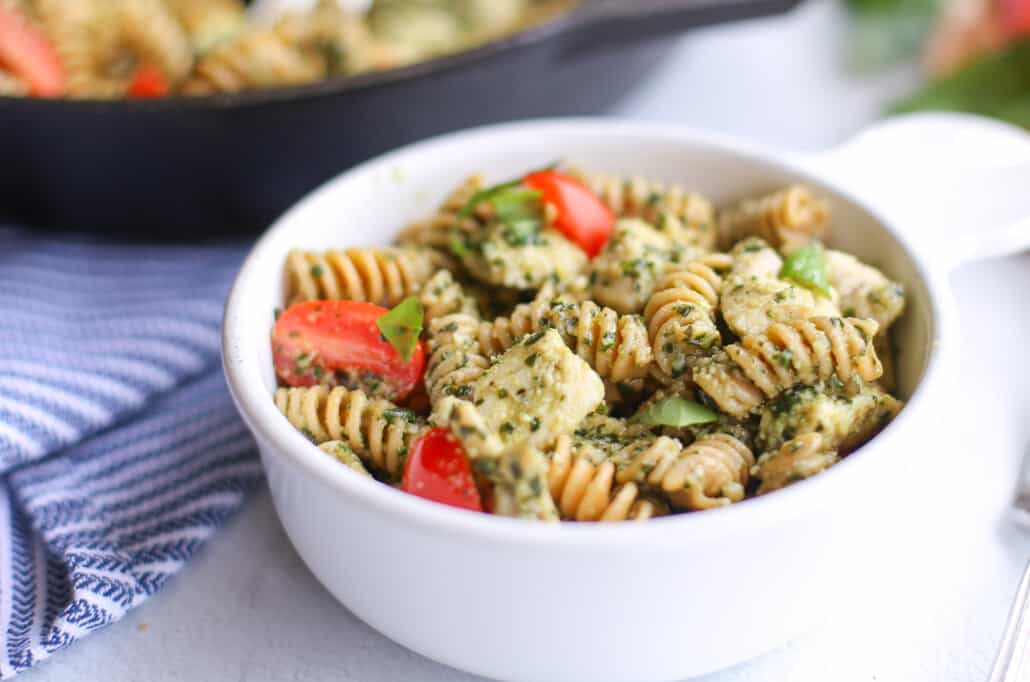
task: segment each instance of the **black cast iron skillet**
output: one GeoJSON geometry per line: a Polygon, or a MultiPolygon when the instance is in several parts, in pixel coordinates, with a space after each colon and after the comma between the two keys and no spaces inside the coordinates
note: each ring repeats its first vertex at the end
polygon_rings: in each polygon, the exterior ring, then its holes
{"type": "Polygon", "coordinates": [[[785,11],[800,0],[585,0],[577,9],[547,23],[469,51],[397,69],[294,87],[201,98],[110,102],[0,98],[0,218],[38,227],[98,231],[142,238],[192,238],[259,232],[308,190],[347,167],[386,150],[433,134],[489,122],[537,116],[591,114],[605,110],[654,67],[676,34],[691,27],[785,11]]]}

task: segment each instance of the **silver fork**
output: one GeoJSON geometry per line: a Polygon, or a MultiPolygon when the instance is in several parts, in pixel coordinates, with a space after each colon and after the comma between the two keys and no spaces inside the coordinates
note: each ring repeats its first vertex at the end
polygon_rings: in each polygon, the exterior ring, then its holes
{"type": "MultiPolygon", "coordinates": [[[[1030,606],[1030,564],[1029,562],[1021,580],[1013,602],[992,671],[987,682],[1027,682],[1030,678],[1030,606]]],[[[1024,457],[1011,510],[1012,521],[1025,528],[1030,529],[1030,452],[1024,457]]]]}

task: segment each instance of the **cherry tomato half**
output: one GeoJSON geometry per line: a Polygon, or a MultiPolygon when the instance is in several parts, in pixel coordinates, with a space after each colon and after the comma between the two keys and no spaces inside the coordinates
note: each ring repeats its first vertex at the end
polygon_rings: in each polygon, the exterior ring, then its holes
{"type": "Polygon", "coordinates": [[[40,97],[56,97],[65,94],[65,73],[55,49],[46,36],[31,25],[26,18],[13,10],[6,9],[0,4],[0,64],[11,72],[28,86],[30,94],[40,97]]]}
{"type": "Polygon", "coordinates": [[[1008,35],[1015,37],[1021,36],[1030,33],[1030,0],[1001,0],[1001,15],[1003,27],[1008,35]]]}
{"type": "Polygon", "coordinates": [[[158,98],[166,96],[170,90],[169,85],[163,73],[154,66],[144,64],[137,69],[128,90],[130,96],[136,98],[158,98]]]}
{"type": "Polygon", "coordinates": [[[284,384],[292,386],[310,386],[319,384],[360,386],[375,396],[395,400],[403,399],[412,391],[421,378],[425,362],[425,352],[420,341],[406,363],[391,344],[382,338],[375,321],[389,311],[385,308],[365,302],[331,300],[298,303],[290,307],[279,316],[272,333],[272,347],[277,376],[284,384]]]}
{"type": "Polygon", "coordinates": [[[446,505],[483,512],[482,503],[472,475],[470,466],[459,442],[447,428],[437,427],[426,432],[413,443],[406,464],[401,487],[405,492],[446,505]]]}
{"type": "Polygon", "coordinates": [[[532,173],[524,178],[524,184],[542,194],[543,200],[555,206],[558,212],[556,226],[565,236],[578,245],[592,258],[599,253],[610,237],[616,217],[597,195],[573,177],[551,170],[532,173]]]}

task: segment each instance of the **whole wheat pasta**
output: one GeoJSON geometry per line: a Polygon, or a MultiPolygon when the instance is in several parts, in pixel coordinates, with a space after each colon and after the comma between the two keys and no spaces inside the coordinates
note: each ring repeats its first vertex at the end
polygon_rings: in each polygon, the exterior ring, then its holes
{"type": "MultiPolygon", "coordinates": [[[[276,375],[282,384],[319,383],[308,388],[280,387],[274,399],[287,420],[342,464],[397,485],[407,464],[411,474],[400,487],[439,501],[529,521],[595,522],[641,520],[726,506],[815,475],[859,450],[903,408],[884,372],[895,358],[890,336],[881,329],[904,313],[904,291],[883,273],[848,254],[816,245],[797,253],[790,249],[827,233],[820,203],[790,188],[728,211],[751,211],[726,222],[739,232],[721,253],[699,245],[683,221],[698,220],[698,204],[679,189],[638,179],[595,181],[598,197],[621,215],[604,245],[580,243],[562,205],[523,176],[488,187],[473,175],[452,192],[429,219],[406,228],[393,246],[316,251],[294,250],[286,257],[284,295],[291,308],[277,317],[272,334],[276,375]],[[428,484],[422,474],[446,478],[444,489],[428,484]],[[399,404],[375,397],[386,386],[399,404]],[[395,307],[388,314],[359,302],[395,307]],[[421,305],[396,305],[413,296],[421,305]],[[420,454],[408,463],[409,448],[420,454]]],[[[570,178],[541,175],[536,178],[561,185],[570,178]]]]}
{"type": "Polygon", "coordinates": [[[802,185],[792,185],[784,189],[757,199],[748,199],[721,213],[719,220],[720,232],[720,243],[726,248],[747,237],[759,237],[777,248],[788,250],[813,239],[824,239],[827,235],[830,216],[829,205],[802,185]]]}
{"type": "Polygon", "coordinates": [[[604,521],[645,520],[668,512],[667,506],[658,500],[643,496],[637,484],[631,481],[620,485],[615,482],[616,465],[592,448],[576,449],[570,436],[562,436],[558,440],[550,457],[548,472],[548,482],[551,495],[563,518],[578,521],[604,521]]]}
{"type": "Polygon", "coordinates": [[[716,242],[715,211],[713,204],[702,195],[675,184],[668,184],[639,176],[621,177],[605,173],[573,169],[572,172],[600,197],[618,215],[624,217],[639,217],[660,228],[664,228],[679,241],[703,248],[713,248],[716,242]],[[677,221],[679,229],[671,229],[672,225],[663,225],[664,220],[677,221]]]}
{"type": "Polygon", "coordinates": [[[688,372],[700,357],[704,357],[723,343],[717,324],[716,313],[723,281],[719,271],[725,271],[730,265],[730,257],[725,254],[713,254],[686,264],[683,268],[668,273],[659,280],[644,310],[644,317],[656,364],[666,377],[677,378],[688,372]]]}
{"type": "MultiPolygon", "coordinates": [[[[39,20],[39,28],[61,58],[67,78],[47,91],[46,96],[98,99],[218,94],[302,84],[318,79],[400,67],[413,62],[474,47],[568,10],[577,0],[464,0],[460,2],[381,1],[362,8],[335,0],[319,0],[288,9],[288,3],[252,3],[241,0],[0,0],[0,6],[33,23],[39,20]]],[[[0,96],[36,95],[4,74],[0,96]]],[[[13,45],[15,60],[35,58],[31,40],[13,45]]]]}
{"type": "Polygon", "coordinates": [[[427,253],[413,249],[386,247],[372,247],[341,250],[315,251],[292,250],[287,265],[287,298],[291,303],[312,300],[356,300],[391,307],[409,296],[416,295],[433,272],[432,260],[427,253]]]}
{"type": "Polygon", "coordinates": [[[720,409],[736,417],[743,417],[763,402],[798,384],[813,384],[834,378],[843,386],[853,386],[857,380],[868,382],[877,380],[883,372],[873,344],[878,324],[871,320],[816,317],[809,320],[772,324],[764,333],[743,338],[739,343],[732,344],[694,371],[693,379],[718,405],[720,409]]]}
{"type": "Polygon", "coordinates": [[[642,319],[635,315],[620,315],[611,309],[602,307],[589,300],[578,303],[548,297],[546,291],[533,302],[517,306],[511,316],[480,324],[479,340],[481,348],[491,354],[501,353],[526,335],[551,328],[557,330],[569,347],[590,364],[602,379],[618,382],[647,376],[653,357],[645,326],[642,319]]]}
{"type": "Polygon", "coordinates": [[[429,356],[424,378],[427,391],[434,404],[446,395],[470,397],[473,383],[489,365],[489,360],[481,350],[477,334],[480,322],[478,318],[465,313],[454,313],[431,320],[427,336],[429,356]]]}
{"type": "Polygon", "coordinates": [[[244,29],[246,24],[246,8],[242,0],[164,0],[186,31],[194,50],[200,53],[205,52],[220,42],[230,38],[244,29]]]}
{"type": "Polygon", "coordinates": [[[715,433],[698,439],[685,448],[677,440],[662,436],[650,442],[644,441],[626,448],[613,458],[617,463],[616,480],[621,483],[635,482],[639,485],[645,485],[661,493],[673,506],[691,510],[700,510],[729,504],[743,499],[754,457],[749,448],[734,437],[723,433],[715,433]]]}
{"type": "Polygon", "coordinates": [[[431,276],[420,289],[419,300],[423,308],[424,327],[429,328],[432,320],[452,314],[459,313],[477,318],[479,317],[478,307],[474,297],[467,295],[460,283],[456,281],[451,271],[447,269],[441,269],[431,276]]]}
{"type": "Polygon", "coordinates": [[[821,435],[813,432],[802,435],[786,443],[778,450],[762,454],[752,469],[752,475],[760,481],[756,494],[761,495],[784,487],[789,484],[812,476],[835,464],[839,459],[836,451],[826,449],[821,435]]]}
{"type": "Polygon", "coordinates": [[[363,460],[396,481],[400,480],[407,454],[411,444],[424,427],[424,423],[411,413],[385,400],[370,398],[360,390],[348,390],[340,386],[330,389],[324,386],[281,388],[275,394],[276,406],[294,426],[318,444],[330,441],[343,441],[357,452],[363,460]]]}
{"type": "Polygon", "coordinates": [[[324,75],[324,64],[319,60],[311,58],[286,42],[274,29],[262,27],[245,30],[214,46],[202,55],[186,83],[182,87],[183,94],[197,96],[239,92],[252,89],[302,84],[319,79],[324,75]]]}
{"type": "Polygon", "coordinates": [[[38,0],[35,5],[40,19],[60,58],[66,74],[68,95],[81,98],[112,98],[125,96],[139,68],[145,66],[157,69],[173,87],[185,78],[193,65],[192,48],[183,27],[162,0],[121,0],[117,3],[97,0],[38,0]]]}
{"type": "Polygon", "coordinates": [[[484,182],[482,175],[472,175],[447,195],[441,205],[430,218],[414,222],[402,229],[396,240],[399,245],[422,246],[448,250],[452,240],[452,231],[460,226],[459,213],[476,192],[483,188],[484,182]]]}

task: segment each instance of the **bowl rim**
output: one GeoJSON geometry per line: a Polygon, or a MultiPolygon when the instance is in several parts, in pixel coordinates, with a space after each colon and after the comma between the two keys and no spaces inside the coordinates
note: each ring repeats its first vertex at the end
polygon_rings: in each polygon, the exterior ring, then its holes
{"type": "Polygon", "coordinates": [[[905,440],[897,436],[926,411],[938,385],[944,382],[956,338],[954,302],[942,271],[929,265],[914,244],[876,205],[841,186],[836,178],[823,177],[789,155],[723,135],[662,123],[644,123],[608,118],[569,117],[539,119],[488,125],[428,138],[368,160],[328,180],[289,209],[255,243],[238,272],[227,299],[223,318],[222,357],[227,383],[241,415],[261,446],[262,457],[277,457],[371,511],[403,520],[425,533],[462,534],[478,542],[595,549],[659,547],[739,534],[820,508],[862,467],[868,468],[905,440]],[[247,282],[273,258],[279,270],[284,254],[272,248],[276,236],[292,228],[305,209],[359,177],[396,167],[405,157],[428,155],[446,147],[474,146],[478,139],[530,133],[534,135],[557,135],[573,132],[595,136],[600,146],[613,135],[636,136],[673,145],[703,146],[736,158],[738,163],[760,163],[775,166],[803,182],[824,187],[866,211],[896,243],[914,265],[914,273],[925,289],[931,336],[923,373],[900,414],[858,451],[813,479],[801,481],[770,495],[699,513],[676,514],[650,520],[647,524],[558,523],[548,524],[466,511],[431,502],[360,475],[328,458],[284,419],[274,405],[256,366],[256,354],[246,351],[259,341],[244,333],[241,310],[249,305],[247,282]]]}

